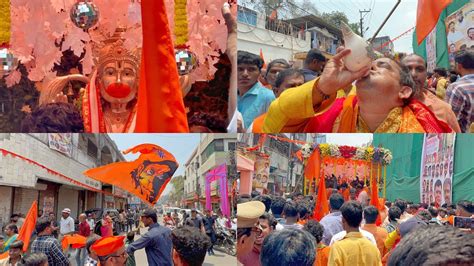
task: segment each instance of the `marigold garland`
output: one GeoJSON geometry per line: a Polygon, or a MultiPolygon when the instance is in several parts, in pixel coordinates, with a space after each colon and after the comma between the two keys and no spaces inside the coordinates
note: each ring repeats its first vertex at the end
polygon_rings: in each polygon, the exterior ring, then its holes
{"type": "Polygon", "coordinates": [[[176,47],[184,47],[188,40],[188,27],[187,8],[186,10],[187,4],[187,0],[175,0],[175,28],[174,28],[176,39],[176,47]]]}
{"type": "Polygon", "coordinates": [[[10,31],[11,27],[10,8],[10,0],[0,0],[0,47],[8,45],[10,41],[10,36],[11,32],[10,31]]]}

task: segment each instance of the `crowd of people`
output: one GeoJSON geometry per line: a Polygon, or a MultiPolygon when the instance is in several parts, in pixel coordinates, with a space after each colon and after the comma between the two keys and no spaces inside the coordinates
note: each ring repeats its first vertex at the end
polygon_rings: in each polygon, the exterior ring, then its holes
{"type": "Polygon", "coordinates": [[[287,198],[279,196],[261,195],[255,191],[250,195],[240,195],[237,210],[238,227],[237,234],[237,260],[242,265],[362,265],[471,265],[474,258],[474,235],[471,228],[459,228],[453,225],[453,217],[474,218],[474,206],[471,201],[461,200],[455,205],[444,205],[439,207],[422,203],[418,204],[401,199],[386,201],[383,211],[369,204],[370,197],[365,188],[352,188],[348,186],[339,186],[338,189],[329,188],[328,199],[330,212],[318,221],[314,217],[315,201],[312,196],[304,196],[300,193],[296,193],[287,198]]]}
{"type": "Polygon", "coordinates": [[[159,215],[155,209],[147,209],[139,211],[120,210],[115,223],[112,218],[115,214],[111,212],[104,213],[102,219],[95,219],[94,215],[87,215],[83,213],[78,216],[78,225],[70,215],[71,209],[65,208],[62,212],[62,218],[57,222],[53,213],[45,215],[39,210],[37,221],[28,252],[23,252],[24,241],[17,239],[21,221],[18,214],[12,215],[11,223],[4,227],[5,236],[1,235],[0,242],[0,254],[7,252],[9,257],[0,261],[0,265],[84,265],[88,266],[103,265],[125,265],[129,266],[138,265],[134,254],[137,250],[144,249],[147,257],[148,265],[202,265],[206,254],[210,255],[215,253],[212,246],[215,241],[215,225],[228,227],[228,220],[220,214],[216,219],[209,210],[202,218],[194,208],[188,217],[172,216],[170,212],[164,215],[162,225],[158,221],[159,215]],[[83,236],[86,241],[80,245],[75,242],[64,243],[64,238],[77,235],[83,236]],[[148,231],[135,240],[136,234],[140,232],[140,228],[148,227],[148,231]],[[169,219],[177,225],[170,228],[169,219]],[[118,231],[113,227],[119,227],[118,231]]]}
{"type": "Polygon", "coordinates": [[[297,132],[340,133],[424,133],[473,132],[474,112],[472,97],[474,90],[474,50],[470,49],[460,51],[455,55],[456,68],[448,70],[441,68],[434,69],[434,73],[428,73],[427,63],[421,56],[414,54],[400,56],[396,58],[381,57],[373,61],[371,66],[367,66],[357,72],[350,72],[344,65],[344,59],[351,51],[340,46],[337,54],[329,58],[315,48],[308,51],[302,69],[298,69],[284,59],[276,59],[270,62],[264,67],[265,63],[259,55],[244,51],[238,51],[238,109],[241,114],[240,132],[257,133],[297,132]]]}

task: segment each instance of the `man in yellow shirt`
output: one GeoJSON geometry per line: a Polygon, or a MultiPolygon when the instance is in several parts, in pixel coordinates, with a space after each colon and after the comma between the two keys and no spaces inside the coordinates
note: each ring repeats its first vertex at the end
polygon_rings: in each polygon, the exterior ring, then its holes
{"type": "MultiPolygon", "coordinates": [[[[304,129],[311,119],[316,117],[325,112],[334,112],[337,117],[335,120],[327,119],[321,119],[318,123],[331,123],[332,132],[347,133],[361,132],[388,133],[443,132],[452,132],[452,130],[446,123],[439,121],[425,105],[413,99],[413,95],[416,88],[407,68],[401,66],[395,61],[388,58],[381,58],[374,61],[371,67],[367,66],[356,72],[352,72],[346,69],[342,59],[350,53],[350,49],[339,48],[338,53],[328,62],[321,76],[315,80],[298,87],[287,90],[271,104],[267,116],[264,121],[263,132],[267,133],[288,132],[310,132],[304,129]],[[349,87],[356,80],[356,95],[347,96],[341,109],[335,110],[331,109],[339,89],[349,87]]],[[[322,132],[317,129],[313,132],[322,132]]]]}
{"type": "Polygon", "coordinates": [[[334,243],[331,247],[329,257],[328,265],[352,265],[356,266],[360,265],[369,266],[377,265],[378,266],[382,265],[380,252],[374,244],[373,244],[360,233],[359,229],[362,219],[362,214],[363,212],[361,204],[356,201],[347,201],[341,208],[343,229],[348,233],[343,239],[334,243]]]}

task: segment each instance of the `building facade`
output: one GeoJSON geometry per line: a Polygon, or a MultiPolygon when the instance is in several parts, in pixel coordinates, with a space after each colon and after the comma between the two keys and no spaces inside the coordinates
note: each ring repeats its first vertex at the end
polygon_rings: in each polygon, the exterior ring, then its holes
{"type": "Polygon", "coordinates": [[[0,225],[7,223],[11,214],[16,213],[26,214],[35,199],[38,203],[38,208],[46,214],[53,213],[58,217],[62,209],[67,208],[71,209],[71,216],[75,218],[87,209],[107,207],[112,208],[125,208],[127,193],[110,185],[104,184],[84,176],[82,173],[87,169],[125,160],[113,141],[105,134],[26,134],[0,133],[0,225]]]}
{"type": "MultiPolygon", "coordinates": [[[[201,134],[201,139],[199,144],[195,149],[185,164],[185,173],[184,186],[185,200],[182,204],[188,208],[193,208],[204,209],[205,203],[205,177],[208,172],[218,166],[224,163],[229,165],[229,159],[230,151],[235,150],[236,144],[236,138],[237,134],[201,134]]],[[[214,207],[218,206],[220,197],[218,191],[217,182],[211,182],[211,201],[214,207]]]]}
{"type": "MultiPolygon", "coordinates": [[[[298,191],[302,191],[303,173],[304,170],[302,162],[297,159],[294,154],[301,149],[302,145],[267,137],[263,144],[263,152],[269,156],[270,160],[270,173],[267,188],[268,194],[281,195],[298,191]]],[[[296,133],[294,134],[278,134],[279,137],[311,143],[325,143],[326,139],[325,135],[319,134],[314,134],[296,133]]],[[[239,148],[242,152],[248,147],[252,147],[256,146],[263,135],[259,134],[239,134],[239,148]]]]}

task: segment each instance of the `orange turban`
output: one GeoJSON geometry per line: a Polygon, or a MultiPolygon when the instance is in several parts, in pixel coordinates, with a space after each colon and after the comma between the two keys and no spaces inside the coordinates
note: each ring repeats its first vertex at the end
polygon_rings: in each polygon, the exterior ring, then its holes
{"type": "Polygon", "coordinates": [[[124,246],[124,240],[125,236],[111,236],[109,237],[105,237],[98,240],[91,246],[91,249],[96,252],[97,255],[103,257],[101,256],[106,256],[111,254],[115,252],[124,246]]]}

